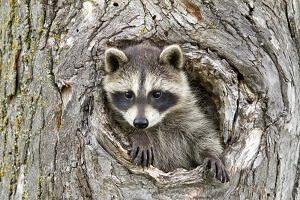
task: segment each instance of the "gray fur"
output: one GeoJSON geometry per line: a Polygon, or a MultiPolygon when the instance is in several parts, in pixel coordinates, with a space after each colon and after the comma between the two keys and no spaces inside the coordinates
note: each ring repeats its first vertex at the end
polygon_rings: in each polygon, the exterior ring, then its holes
{"type": "Polygon", "coordinates": [[[184,59],[182,51],[179,45],[173,44],[175,45],[171,45],[165,48],[160,55],[159,60],[161,64],[168,65],[172,65],[175,67],[173,68],[182,69],[184,65],[184,59]]]}
{"type": "Polygon", "coordinates": [[[108,72],[112,72],[116,70],[122,65],[128,61],[128,60],[125,54],[121,51],[115,48],[110,48],[105,51],[105,71],[108,72]]]}
{"type": "Polygon", "coordinates": [[[181,168],[191,169],[197,165],[202,164],[208,159],[214,174],[219,179],[223,181],[229,181],[228,176],[222,161],[221,156],[223,149],[219,134],[212,118],[206,115],[197,105],[197,101],[188,83],[186,75],[182,69],[184,60],[183,53],[178,45],[172,45],[166,48],[162,51],[157,47],[140,44],[123,50],[124,54],[128,60],[122,67],[114,72],[107,75],[104,80],[104,88],[108,95],[108,99],[113,110],[116,114],[115,119],[119,121],[124,130],[133,143],[136,152],[130,153],[133,157],[133,162],[137,164],[146,165],[152,164],[156,167],[166,172],[181,168]],[[144,115],[147,116],[148,112],[153,112],[149,116],[159,113],[159,121],[153,123],[149,128],[143,129],[137,129],[132,126],[132,119],[136,116],[132,116],[136,110],[132,109],[127,111],[120,110],[115,106],[112,100],[112,94],[116,92],[131,90],[139,97],[147,96],[150,91],[159,89],[170,92],[178,98],[175,105],[160,113],[147,104],[146,100],[133,103],[138,105],[135,109],[143,108],[144,115]],[[148,163],[147,159],[153,156],[154,160],[148,163]],[[141,149],[146,149],[142,153],[141,149]],[[148,111],[145,107],[149,107],[148,111]],[[138,155],[138,148],[140,151],[138,155]]]}

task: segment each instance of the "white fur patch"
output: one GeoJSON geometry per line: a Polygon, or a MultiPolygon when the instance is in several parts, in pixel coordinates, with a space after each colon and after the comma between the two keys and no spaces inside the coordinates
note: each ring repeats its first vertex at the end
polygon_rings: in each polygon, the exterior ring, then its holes
{"type": "Polygon", "coordinates": [[[139,75],[140,74],[136,73],[134,74],[133,74],[129,77],[125,79],[119,79],[118,82],[111,80],[110,81],[110,77],[106,77],[104,80],[104,89],[109,92],[112,93],[117,91],[124,92],[132,90],[134,93],[136,97],[139,89],[139,75]]]}
{"type": "Polygon", "coordinates": [[[140,74],[137,73],[135,74],[131,77],[131,89],[134,93],[136,97],[138,95],[138,91],[140,86],[139,87],[140,83],[140,74]]]}
{"type": "Polygon", "coordinates": [[[155,90],[159,90],[166,91],[177,94],[178,95],[185,96],[189,94],[189,90],[190,90],[187,80],[186,76],[182,73],[179,80],[177,82],[164,79],[151,74],[147,74],[146,79],[144,85],[145,90],[147,96],[151,91],[155,90]]]}
{"type": "MultiPolygon", "coordinates": [[[[145,108],[145,118],[148,120],[149,124],[147,128],[151,127],[155,125],[161,121],[164,115],[165,114],[161,115],[156,109],[153,108],[149,105],[148,104],[145,108]]],[[[123,115],[125,119],[130,125],[134,127],[133,123],[138,114],[138,110],[137,106],[133,106],[125,112],[124,111],[123,115]]]]}
{"type": "Polygon", "coordinates": [[[133,122],[137,115],[138,111],[137,106],[133,106],[127,110],[123,115],[125,119],[130,125],[134,127],[133,122]]]}
{"type": "Polygon", "coordinates": [[[152,106],[148,105],[145,108],[145,116],[149,123],[148,127],[147,128],[151,127],[155,125],[161,121],[163,116],[155,109],[152,106]]]}
{"type": "Polygon", "coordinates": [[[147,74],[144,84],[144,88],[146,92],[147,95],[150,91],[157,89],[159,89],[161,84],[161,78],[155,77],[155,76],[151,74],[147,74]]]}

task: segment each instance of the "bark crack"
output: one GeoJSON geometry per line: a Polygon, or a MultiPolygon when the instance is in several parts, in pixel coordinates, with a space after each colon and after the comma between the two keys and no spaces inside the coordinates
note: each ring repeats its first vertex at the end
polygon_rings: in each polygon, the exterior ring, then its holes
{"type": "MultiPolygon", "coordinates": [[[[295,24],[295,19],[291,17],[290,19],[289,14],[289,10],[288,6],[289,6],[288,2],[284,1],[285,5],[285,9],[284,12],[286,17],[286,21],[288,26],[289,32],[292,39],[294,42],[296,50],[297,48],[298,61],[300,61],[300,38],[298,38],[300,35],[298,37],[295,29],[297,28],[295,24]]],[[[293,2],[289,4],[293,5],[292,6],[294,5],[293,2]]],[[[295,11],[294,12],[295,14],[295,11]]]]}
{"type": "Polygon", "coordinates": [[[77,171],[77,182],[79,186],[80,192],[82,196],[82,197],[90,199],[94,199],[92,191],[88,181],[88,178],[86,170],[83,169],[82,166],[78,166],[77,171]]]}
{"type": "Polygon", "coordinates": [[[285,6],[284,6],[285,8],[284,13],[285,13],[286,21],[288,26],[289,32],[291,36],[292,39],[295,40],[295,33],[292,27],[290,19],[288,15],[289,11],[288,13],[288,4],[285,0],[284,3],[285,1],[285,6]]]}
{"type": "MultiPolygon", "coordinates": [[[[45,37],[46,39],[45,38],[45,43],[43,47],[40,48],[43,49],[46,47],[48,39],[49,39],[50,33],[51,32],[53,23],[56,17],[59,10],[60,9],[55,9],[57,6],[56,5],[58,1],[56,0],[54,0],[52,4],[42,4],[45,5],[47,7],[51,7],[51,12],[47,14],[47,10],[46,12],[46,16],[45,19],[49,19],[50,21],[48,25],[46,26],[48,27],[50,27],[46,29],[45,37]]],[[[44,9],[46,10],[45,7],[44,9]]]]}
{"type": "Polygon", "coordinates": [[[278,154],[279,153],[276,153],[276,157],[277,163],[276,168],[275,183],[275,187],[273,188],[277,189],[277,190],[275,194],[275,198],[278,199],[282,199],[281,192],[278,192],[280,184],[279,186],[279,179],[278,181],[280,174],[280,158],[278,154]],[[280,197],[277,196],[280,195],[280,197]]]}
{"type": "Polygon", "coordinates": [[[267,54],[274,64],[276,68],[280,79],[284,81],[280,81],[280,89],[283,102],[285,109],[281,112],[284,112],[284,110],[289,109],[289,104],[287,95],[285,91],[286,82],[288,82],[289,81],[284,72],[283,71],[282,67],[279,63],[275,52],[273,51],[272,46],[268,40],[263,36],[261,31],[253,19],[253,12],[250,16],[249,20],[251,21],[252,27],[255,33],[256,33],[257,39],[261,45],[262,48],[266,54],[267,54]]]}
{"type": "Polygon", "coordinates": [[[297,196],[300,195],[299,190],[300,192],[300,159],[298,159],[297,168],[296,172],[295,181],[294,183],[292,195],[293,199],[296,199],[297,196]]]}
{"type": "Polygon", "coordinates": [[[89,96],[84,100],[80,110],[81,114],[81,126],[76,133],[76,137],[79,142],[79,146],[77,152],[78,158],[76,159],[80,162],[79,163],[76,168],[77,179],[76,180],[78,184],[80,191],[81,194],[86,198],[93,199],[93,194],[92,189],[89,182],[89,176],[88,178],[86,163],[84,155],[83,155],[85,150],[84,148],[85,142],[84,142],[86,137],[87,138],[90,131],[89,118],[90,115],[92,115],[93,109],[93,103],[94,101],[93,96],[89,96]]]}

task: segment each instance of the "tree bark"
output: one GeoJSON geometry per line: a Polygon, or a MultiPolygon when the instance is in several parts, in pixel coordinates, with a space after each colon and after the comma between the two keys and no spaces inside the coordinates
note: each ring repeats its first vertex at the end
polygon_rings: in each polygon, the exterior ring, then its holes
{"type": "Polygon", "coordinates": [[[145,0],[83,1],[72,1],[54,0],[32,1],[0,0],[0,11],[0,164],[0,199],[269,199],[300,199],[300,163],[299,159],[300,139],[300,2],[296,0],[277,0],[255,1],[178,0],[150,1],[145,0]],[[190,171],[179,169],[169,173],[164,173],[152,167],[146,171],[134,166],[127,160],[127,153],[123,146],[128,144],[118,127],[112,126],[101,85],[104,50],[110,46],[122,47],[144,41],[161,46],[176,43],[181,45],[184,50],[186,58],[186,68],[193,78],[203,85],[214,98],[218,110],[221,133],[225,144],[225,162],[231,178],[230,183],[222,184],[208,176],[202,166],[190,171]]]}

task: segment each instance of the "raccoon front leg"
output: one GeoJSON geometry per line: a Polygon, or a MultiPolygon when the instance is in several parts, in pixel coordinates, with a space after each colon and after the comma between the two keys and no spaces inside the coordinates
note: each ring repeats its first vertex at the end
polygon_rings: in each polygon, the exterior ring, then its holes
{"type": "Polygon", "coordinates": [[[205,165],[206,169],[210,169],[210,172],[212,176],[217,178],[219,180],[224,183],[227,182],[229,182],[229,176],[226,170],[225,165],[224,165],[222,160],[221,159],[217,157],[209,156],[204,159],[204,167],[205,165]]]}
{"type": "Polygon", "coordinates": [[[154,157],[153,152],[153,148],[148,137],[145,132],[140,131],[142,132],[136,133],[134,133],[129,136],[130,141],[132,146],[130,151],[129,152],[130,157],[132,162],[136,165],[141,165],[144,169],[144,167],[148,167],[153,164],[154,157]]]}
{"type": "Polygon", "coordinates": [[[217,140],[212,140],[211,138],[207,138],[203,137],[201,141],[196,146],[195,144],[194,152],[196,153],[195,157],[198,164],[204,164],[205,168],[210,170],[211,175],[219,180],[224,183],[229,181],[229,176],[226,170],[224,163],[222,159],[221,153],[223,150],[221,145],[219,141],[217,140]],[[211,144],[209,145],[203,145],[205,144],[211,144]]]}

